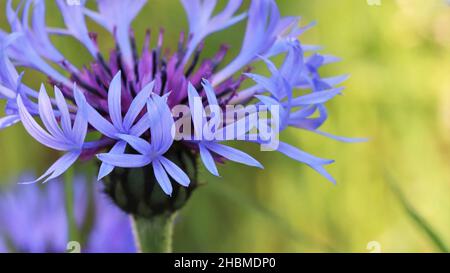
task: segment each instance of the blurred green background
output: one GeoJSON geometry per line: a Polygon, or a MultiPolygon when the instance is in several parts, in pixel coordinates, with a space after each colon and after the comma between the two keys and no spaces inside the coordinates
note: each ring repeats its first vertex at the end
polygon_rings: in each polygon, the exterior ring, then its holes
{"type": "MultiPolygon", "coordinates": [[[[334,186],[312,170],[279,154],[259,152],[258,147],[242,147],[264,163],[265,170],[257,170],[230,163],[220,168],[222,178],[218,179],[202,170],[201,181],[208,183],[198,189],[188,204],[178,216],[175,232],[175,251],[192,252],[368,252],[367,244],[372,241],[380,242],[382,252],[428,252],[441,251],[411,216],[413,210],[425,219],[442,241],[450,244],[450,68],[450,7],[442,0],[382,0],[381,6],[369,6],[366,0],[284,0],[278,2],[283,15],[302,15],[304,24],[314,20],[319,24],[300,38],[302,43],[324,45],[324,51],[340,57],[344,60],[323,70],[324,75],[350,74],[345,93],[328,104],[331,113],[329,120],[322,129],[338,135],[371,137],[370,142],[359,144],[343,144],[304,131],[290,130],[282,135],[282,139],[318,156],[336,159],[336,163],[328,168],[339,183],[334,186]],[[411,205],[409,213],[392,189],[394,183],[411,205]]],[[[59,155],[43,147],[26,134],[22,126],[18,125],[0,133],[0,149],[2,158],[0,166],[1,179],[6,182],[10,181],[24,170],[42,173],[59,155]]],[[[146,27],[156,31],[162,26],[166,29],[166,46],[174,48],[180,31],[188,29],[182,6],[176,1],[152,0],[134,23],[138,40],[142,41],[146,27]]],[[[213,52],[224,41],[232,46],[230,58],[238,52],[245,24],[241,24],[223,33],[211,36],[207,41],[207,51],[213,52]]],[[[90,60],[83,48],[69,39],[57,38],[54,43],[78,66],[90,60]]],[[[110,38],[93,23],[91,28],[100,33],[99,40],[102,49],[106,50],[112,46],[110,38]]],[[[45,78],[29,72],[25,77],[28,84],[36,86],[45,78]]],[[[50,25],[62,23],[54,9],[48,21],[50,25]]],[[[0,27],[8,30],[4,15],[4,1],[2,1],[0,27]]]]}

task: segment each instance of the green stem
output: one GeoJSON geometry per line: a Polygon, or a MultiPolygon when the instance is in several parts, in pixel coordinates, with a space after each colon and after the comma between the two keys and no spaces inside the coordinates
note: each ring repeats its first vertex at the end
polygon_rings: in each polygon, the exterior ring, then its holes
{"type": "Polygon", "coordinates": [[[436,248],[442,252],[447,253],[450,251],[446,244],[442,238],[433,228],[428,222],[412,205],[407,199],[397,184],[395,178],[388,172],[386,172],[386,179],[396,198],[397,198],[409,217],[413,220],[420,229],[422,231],[426,234],[431,241],[436,247],[436,248]]]}
{"type": "Polygon", "coordinates": [[[132,218],[133,227],[134,235],[137,247],[139,252],[146,253],[168,253],[172,252],[172,244],[173,226],[173,222],[175,214],[171,213],[165,213],[149,218],[145,218],[137,216],[131,216],[132,218]]]}
{"type": "Polygon", "coordinates": [[[73,186],[74,172],[72,168],[69,168],[64,175],[64,182],[66,209],[67,217],[68,219],[69,237],[70,240],[76,241],[79,239],[78,232],[75,219],[73,206],[74,202],[73,198],[73,186]]]}

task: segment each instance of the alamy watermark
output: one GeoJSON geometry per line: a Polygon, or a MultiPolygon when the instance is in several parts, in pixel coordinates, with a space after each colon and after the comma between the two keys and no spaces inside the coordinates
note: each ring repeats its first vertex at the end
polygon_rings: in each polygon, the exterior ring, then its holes
{"type": "Polygon", "coordinates": [[[69,241],[66,246],[66,252],[69,253],[81,253],[81,246],[80,242],[76,241],[69,241]]]}
{"type": "Polygon", "coordinates": [[[66,3],[70,6],[81,6],[81,0],[66,0],[66,3]]]}
{"type": "Polygon", "coordinates": [[[366,249],[371,253],[380,253],[382,252],[382,248],[381,243],[380,243],[377,241],[371,241],[367,243],[366,249]]]}
{"type": "Polygon", "coordinates": [[[380,6],[382,5],[382,1],[380,0],[366,0],[368,5],[371,6],[380,6]]]}
{"type": "Polygon", "coordinates": [[[175,121],[174,125],[171,129],[171,133],[174,140],[180,141],[180,140],[193,142],[208,141],[217,141],[240,140],[259,143],[262,151],[272,151],[277,149],[279,145],[280,119],[280,111],[281,107],[278,105],[265,106],[267,105],[250,105],[246,106],[238,105],[228,105],[224,106],[214,105],[210,105],[204,108],[201,98],[199,97],[193,99],[193,105],[192,109],[186,105],[177,105],[172,108],[172,114],[175,121]]]}

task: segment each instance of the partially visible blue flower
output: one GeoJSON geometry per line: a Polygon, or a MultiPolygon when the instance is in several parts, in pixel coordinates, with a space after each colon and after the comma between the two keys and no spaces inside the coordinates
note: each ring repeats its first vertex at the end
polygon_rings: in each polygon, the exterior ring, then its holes
{"type": "Polygon", "coordinates": [[[214,76],[213,85],[217,85],[257,59],[257,56],[266,54],[271,51],[272,47],[276,45],[275,41],[279,35],[285,31],[285,29],[279,27],[281,23],[284,26],[276,2],[271,0],[258,0],[256,1],[252,1],[248,12],[248,20],[247,27],[240,53],[234,60],[214,76]]]}
{"type": "MultiPolygon", "coordinates": [[[[12,0],[8,0],[6,6],[7,19],[11,28],[11,33],[19,34],[11,43],[8,53],[18,64],[38,70],[66,84],[70,84],[68,78],[61,74],[56,69],[46,62],[45,58],[62,66],[64,58],[55,47],[51,43],[46,29],[45,20],[45,9],[43,1],[35,1],[33,13],[33,24],[30,28],[28,20],[29,20],[31,5],[32,1],[22,1],[17,10],[13,10],[12,0]],[[19,17],[18,11],[22,6],[24,10],[22,18],[19,17]]],[[[8,35],[4,31],[0,31],[0,38],[4,38],[8,35]]]]}
{"type": "MultiPolygon", "coordinates": [[[[66,252],[70,240],[68,232],[69,225],[63,183],[51,183],[44,187],[34,187],[16,186],[0,193],[0,248],[0,252],[30,252],[34,253],[51,252],[66,252]]],[[[128,216],[117,208],[100,192],[101,188],[99,183],[94,189],[93,184],[77,176],[74,182],[73,192],[74,196],[74,215],[77,226],[81,230],[88,231],[81,237],[85,238],[80,243],[82,252],[135,252],[136,248],[134,244],[130,221],[128,216]],[[91,204],[89,197],[93,198],[91,204]],[[91,195],[87,193],[94,191],[91,195]]]]}
{"type": "MultiPolygon", "coordinates": [[[[19,75],[14,66],[6,55],[6,50],[10,44],[19,36],[13,34],[6,37],[6,38],[0,41],[0,99],[6,100],[5,112],[6,116],[0,118],[0,130],[13,125],[20,121],[17,105],[17,99],[19,91],[28,96],[34,98],[38,98],[38,93],[35,91],[30,89],[21,82],[22,80],[23,73],[19,75]]],[[[29,100],[27,100],[27,108],[34,114],[38,112],[36,104],[29,100]]]]}
{"type": "Polygon", "coordinates": [[[108,30],[112,34],[113,34],[120,49],[123,57],[130,69],[132,69],[133,63],[133,49],[129,38],[131,33],[129,33],[131,24],[134,19],[146,3],[148,0],[135,0],[131,1],[115,0],[97,0],[98,8],[98,12],[94,12],[88,9],[84,10],[85,14],[108,30]]]}
{"type": "MultiPolygon", "coordinates": [[[[123,154],[127,143],[120,138],[120,134],[129,134],[138,137],[142,135],[149,127],[148,116],[146,113],[139,121],[135,122],[145,106],[148,99],[154,88],[154,82],[152,82],[145,87],[139,92],[129,105],[129,107],[125,117],[122,117],[122,108],[123,100],[128,101],[123,99],[126,95],[122,93],[121,76],[121,72],[118,72],[111,82],[108,91],[108,102],[109,118],[111,122],[104,118],[95,108],[88,104],[83,105],[87,110],[86,117],[91,125],[104,135],[109,138],[117,140],[110,152],[112,154],[123,154]]],[[[109,174],[113,170],[114,166],[109,164],[103,163],[100,168],[98,178],[99,180],[109,174]]],[[[82,103],[87,102],[83,98],[82,103]]]]}
{"type": "Polygon", "coordinates": [[[235,14],[242,4],[242,0],[230,0],[225,8],[213,16],[217,4],[217,0],[180,0],[186,12],[190,30],[190,40],[187,47],[186,53],[184,57],[184,61],[187,62],[189,58],[200,43],[209,35],[213,33],[227,28],[235,24],[244,19],[247,15],[246,12],[235,16],[235,14]]]}
{"type": "Polygon", "coordinates": [[[333,88],[331,85],[320,89],[314,87],[314,82],[309,82],[313,87],[311,93],[293,98],[293,90],[298,88],[301,89],[301,84],[303,80],[310,80],[306,66],[298,66],[299,61],[298,58],[303,55],[299,43],[291,44],[284,62],[280,70],[268,59],[262,57],[271,73],[272,74],[270,78],[257,74],[247,73],[246,75],[258,84],[254,90],[253,95],[266,105],[279,105],[282,111],[281,116],[283,117],[281,129],[282,130],[288,126],[294,126],[299,127],[297,120],[303,113],[307,112],[310,116],[316,112],[305,109],[319,107],[341,93],[344,88],[340,87],[333,88]]]}
{"type": "MultiPolygon", "coordinates": [[[[56,0],[56,2],[62,15],[66,28],[47,28],[48,32],[55,35],[66,36],[71,36],[79,41],[90,53],[94,57],[98,56],[99,50],[88,29],[86,23],[84,11],[84,7],[86,0],[80,0],[80,5],[68,5],[66,0],[56,0]]],[[[40,5],[44,6],[46,2],[41,0],[36,2],[40,5]]],[[[45,14],[39,15],[39,19],[45,18],[45,14]]],[[[65,58],[64,61],[68,61],[65,58]]],[[[32,2],[28,0],[27,2],[32,2]]]]}
{"type": "Polygon", "coordinates": [[[143,167],[151,163],[153,167],[155,177],[166,194],[171,195],[172,191],[172,186],[167,173],[177,182],[185,187],[189,186],[190,180],[183,170],[175,164],[163,156],[169,149],[172,145],[173,141],[173,135],[174,121],[170,110],[166,103],[167,98],[158,96],[154,94],[147,102],[147,111],[149,119],[149,124],[151,135],[151,144],[137,136],[123,134],[118,136],[133,147],[140,155],[130,154],[119,154],[115,153],[99,154],[98,158],[102,161],[114,166],[126,168],[136,168],[143,167]]]}

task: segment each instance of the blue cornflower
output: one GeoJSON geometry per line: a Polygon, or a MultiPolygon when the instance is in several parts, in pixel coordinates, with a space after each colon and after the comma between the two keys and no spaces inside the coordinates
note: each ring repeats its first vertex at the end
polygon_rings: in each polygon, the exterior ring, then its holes
{"type": "MultiPolygon", "coordinates": [[[[46,26],[46,8],[44,0],[24,0],[16,8],[7,0],[7,19],[11,28],[10,34],[0,29],[0,98],[7,101],[6,116],[0,120],[0,128],[5,128],[20,121],[33,137],[47,147],[67,153],[36,181],[47,180],[58,177],[80,157],[87,159],[97,157],[101,162],[98,178],[125,177],[130,174],[120,170],[116,173],[115,167],[131,169],[152,167],[154,177],[166,194],[179,193],[178,188],[174,190],[171,180],[184,187],[193,186],[186,160],[181,154],[188,154],[188,158],[200,157],[203,163],[212,174],[219,175],[216,164],[229,160],[260,168],[261,164],[252,157],[221,142],[233,140],[264,144],[268,141],[257,136],[259,126],[272,127],[276,135],[288,127],[295,127],[344,141],[361,141],[331,135],[319,130],[329,116],[325,104],[342,93],[343,87],[338,87],[348,76],[324,78],[320,75],[320,67],[340,59],[318,53],[319,47],[302,44],[297,37],[315,24],[300,26],[300,17],[282,17],[274,0],[252,0],[246,11],[242,12],[243,0],[229,0],[222,10],[217,10],[217,1],[205,0],[180,0],[187,14],[189,29],[188,36],[181,32],[176,51],[163,50],[164,30],[160,30],[155,48],[150,48],[150,31],[147,32],[142,52],[138,52],[131,23],[148,1],[144,0],[97,0],[98,10],[90,10],[82,0],[79,5],[68,5],[64,0],[56,0],[65,26],[46,26]],[[239,54],[227,64],[222,64],[229,45],[223,44],[211,58],[201,58],[207,37],[245,20],[247,25],[239,54]],[[92,63],[79,68],[72,64],[51,42],[52,35],[71,36],[85,47],[93,59],[92,63]],[[43,86],[38,92],[22,83],[22,75],[18,74],[14,65],[24,66],[45,74],[55,89],[55,99],[50,99],[43,86]],[[116,45],[107,59],[99,49],[97,35],[89,31],[85,18],[89,18],[104,28],[114,37],[116,45]],[[252,108],[246,119],[221,122],[231,112],[229,105],[252,108]],[[186,129],[195,130],[179,140],[174,129],[179,121],[193,121],[186,129]],[[267,75],[252,72],[250,66],[258,62],[264,62],[271,74],[267,75]],[[189,110],[189,115],[177,118],[172,112],[182,105],[189,110]],[[262,115],[264,107],[280,118],[279,123],[262,115]],[[225,131],[237,127],[246,128],[237,135],[229,136],[225,131]],[[207,109],[216,107],[223,112],[207,118],[207,109]],[[281,66],[277,67],[271,59],[280,56],[285,56],[281,66]],[[89,134],[98,138],[90,142],[85,140],[89,134]],[[247,88],[241,88],[243,82],[254,82],[247,88]],[[33,119],[40,118],[44,129],[33,119]]],[[[281,141],[275,150],[310,166],[334,182],[323,166],[334,161],[316,157],[281,141]]],[[[138,207],[136,199],[126,203],[138,207]]]]}
{"type": "Polygon", "coordinates": [[[172,187],[167,173],[176,181],[180,184],[186,187],[190,185],[190,180],[183,170],[163,155],[169,150],[173,143],[172,132],[174,121],[170,110],[166,103],[167,98],[154,95],[147,101],[147,111],[151,136],[151,144],[137,136],[123,134],[118,136],[131,145],[134,149],[140,153],[139,155],[131,154],[118,154],[116,153],[102,154],[97,155],[99,159],[111,165],[126,168],[137,168],[152,164],[155,176],[161,187],[165,193],[170,195],[172,192],[172,187]]]}
{"type": "MultiPolygon", "coordinates": [[[[69,224],[63,183],[51,183],[45,187],[14,187],[0,192],[0,248],[0,252],[30,252],[34,253],[51,252],[63,252],[70,251],[69,224]]],[[[73,216],[79,230],[83,232],[79,241],[82,252],[136,252],[130,221],[128,216],[113,205],[106,195],[101,193],[101,184],[95,187],[85,179],[77,176],[74,180],[73,191],[74,196],[73,203],[73,216]],[[86,194],[93,191],[92,195],[86,194]]]]}
{"type": "MultiPolygon", "coordinates": [[[[122,111],[121,72],[118,72],[111,82],[108,91],[108,102],[109,118],[111,122],[104,118],[95,108],[88,104],[82,106],[87,108],[87,118],[92,126],[105,136],[112,139],[117,140],[110,152],[112,154],[123,154],[127,143],[120,138],[120,134],[129,134],[138,137],[140,136],[149,128],[148,115],[144,115],[140,120],[135,123],[136,119],[142,111],[154,87],[154,82],[152,82],[145,87],[136,96],[131,103],[125,117],[122,117],[122,111]]],[[[103,163],[100,168],[98,179],[101,179],[113,171],[114,166],[106,163],[103,163]]],[[[87,102],[83,98],[82,103],[87,102]]]]}

